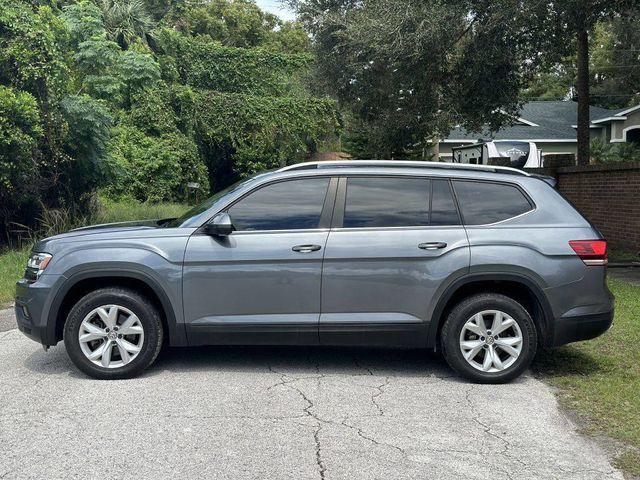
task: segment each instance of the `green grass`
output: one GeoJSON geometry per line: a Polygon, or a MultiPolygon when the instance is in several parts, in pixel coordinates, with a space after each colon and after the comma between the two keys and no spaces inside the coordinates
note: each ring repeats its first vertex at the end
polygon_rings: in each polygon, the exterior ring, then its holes
{"type": "Polygon", "coordinates": [[[533,368],[545,381],[559,388],[560,399],[562,403],[582,416],[585,421],[585,431],[590,434],[605,435],[620,441],[627,447],[619,456],[616,461],[619,466],[634,475],[640,475],[640,287],[610,279],[609,285],[616,297],[616,311],[613,327],[605,335],[590,341],[577,343],[539,354],[533,368]]]}
{"type": "Polygon", "coordinates": [[[187,211],[190,206],[178,203],[159,203],[155,204],[147,203],[143,203],[130,199],[117,201],[106,198],[101,198],[98,210],[94,215],[92,219],[92,223],[104,223],[148,219],[154,219],[178,217],[187,211]]]}
{"type": "Polygon", "coordinates": [[[619,262],[623,263],[632,262],[640,262],[640,255],[636,252],[626,250],[616,249],[609,249],[608,253],[609,261],[612,262],[619,262]]]}
{"type": "Polygon", "coordinates": [[[15,290],[15,284],[18,279],[21,278],[25,268],[30,248],[25,248],[21,250],[10,250],[0,254],[0,308],[13,301],[15,290]]]}
{"type": "MultiPolygon", "coordinates": [[[[178,217],[190,207],[188,205],[173,203],[161,203],[155,204],[143,203],[129,199],[116,201],[101,197],[97,210],[91,218],[80,223],[94,224],[146,219],[154,219],[178,217]]],[[[26,246],[18,250],[5,250],[0,252],[0,309],[14,300],[15,282],[22,277],[31,246],[26,246]]],[[[48,228],[50,234],[76,227],[83,226],[79,224],[70,224],[71,220],[63,215],[56,218],[48,228]]]]}

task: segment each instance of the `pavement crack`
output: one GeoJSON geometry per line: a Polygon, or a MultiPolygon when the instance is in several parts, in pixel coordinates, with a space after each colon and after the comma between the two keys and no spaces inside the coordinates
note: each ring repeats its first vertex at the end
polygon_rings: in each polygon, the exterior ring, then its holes
{"type": "MultiPolygon", "coordinates": [[[[312,411],[315,405],[307,395],[298,387],[294,383],[300,380],[307,379],[316,379],[319,385],[325,375],[321,375],[301,377],[291,377],[286,374],[276,371],[273,367],[267,366],[270,372],[280,375],[280,381],[268,387],[268,390],[281,386],[294,390],[305,401],[306,405],[303,409],[304,414],[316,421],[316,428],[314,432],[314,437],[316,452],[316,461],[319,471],[321,480],[325,479],[326,467],[322,455],[322,447],[320,439],[320,433],[324,424],[330,424],[347,428],[355,432],[361,438],[376,445],[393,449],[400,453],[403,457],[407,456],[405,450],[398,446],[388,443],[379,441],[365,433],[363,429],[349,423],[347,417],[339,423],[331,420],[327,420],[322,418],[312,411]]],[[[373,388],[377,391],[371,395],[371,401],[377,409],[380,417],[384,415],[384,411],[378,403],[376,399],[385,393],[384,389],[390,382],[388,375],[381,384],[368,388],[373,388]]]]}
{"type": "Polygon", "coordinates": [[[371,401],[378,410],[380,416],[384,416],[384,411],[380,405],[377,400],[379,397],[385,393],[384,388],[389,385],[390,381],[389,377],[385,377],[385,381],[381,384],[375,387],[374,388],[378,391],[370,397],[371,401]]]}
{"type": "Polygon", "coordinates": [[[374,374],[372,370],[368,367],[361,365],[357,357],[356,356],[352,356],[353,360],[356,367],[363,370],[367,372],[367,374],[373,376],[374,374]]]}
{"type": "Polygon", "coordinates": [[[373,438],[367,435],[362,429],[348,423],[347,424],[348,418],[345,418],[341,423],[341,425],[350,429],[356,432],[358,436],[378,446],[388,447],[396,450],[406,457],[406,453],[404,449],[396,445],[391,444],[384,442],[380,442],[373,438]]]}
{"type": "Polygon", "coordinates": [[[305,376],[292,376],[284,373],[278,372],[270,366],[268,366],[269,371],[280,376],[280,381],[274,384],[267,387],[267,392],[279,386],[287,386],[292,383],[302,380],[307,379],[313,379],[318,378],[317,375],[305,376]]]}
{"type": "MultiPolygon", "coordinates": [[[[296,391],[306,404],[303,410],[305,415],[316,421],[316,427],[313,434],[315,445],[315,458],[319,473],[320,480],[325,480],[326,468],[322,454],[322,447],[320,438],[320,434],[323,424],[327,423],[331,423],[324,420],[317,416],[312,410],[314,404],[304,392],[300,388],[296,387],[293,383],[304,378],[316,378],[319,384],[324,375],[309,377],[300,377],[287,379],[287,375],[279,372],[269,366],[269,371],[281,375],[281,381],[268,388],[268,390],[275,387],[280,386],[286,387],[296,391]]],[[[319,365],[316,365],[316,371],[319,372],[319,365]]]]}
{"type": "Polygon", "coordinates": [[[316,450],[316,463],[318,467],[319,471],[319,475],[321,480],[325,480],[326,467],[323,462],[322,456],[322,452],[320,440],[320,433],[322,426],[319,422],[317,428],[314,432],[314,438],[316,450]]]}
{"type": "MultiPolygon", "coordinates": [[[[480,413],[475,408],[471,398],[471,393],[473,392],[475,385],[471,384],[465,393],[465,398],[473,414],[472,420],[481,427],[484,433],[500,441],[503,445],[503,449],[498,454],[515,461],[525,468],[528,465],[520,459],[509,454],[511,446],[511,443],[505,438],[493,431],[491,426],[483,422],[480,418],[480,413]]],[[[510,472],[503,470],[503,472],[509,479],[513,478],[510,472]]]]}
{"type": "MultiPolygon", "coordinates": [[[[323,460],[322,453],[322,448],[320,438],[320,433],[322,429],[322,425],[326,422],[310,410],[314,407],[313,403],[302,390],[293,385],[286,384],[284,385],[295,390],[307,404],[303,409],[304,413],[316,421],[316,428],[313,435],[315,443],[315,453],[316,461],[319,471],[320,480],[325,480],[326,467],[323,460]]],[[[317,377],[319,382],[321,377],[317,377]]]]}

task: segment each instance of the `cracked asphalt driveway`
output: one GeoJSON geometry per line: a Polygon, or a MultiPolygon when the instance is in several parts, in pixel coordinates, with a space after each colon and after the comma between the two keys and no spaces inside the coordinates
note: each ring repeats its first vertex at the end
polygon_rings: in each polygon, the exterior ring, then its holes
{"type": "Polygon", "coordinates": [[[289,348],[217,348],[173,349],[163,352],[156,365],[140,378],[124,381],[97,381],[86,378],[75,370],[61,345],[46,352],[15,329],[0,333],[0,478],[108,478],[353,479],[487,478],[491,475],[514,479],[529,478],[623,478],[610,464],[605,453],[592,440],[577,433],[573,424],[560,410],[549,387],[529,375],[507,386],[470,385],[454,377],[440,358],[422,351],[289,348]]]}

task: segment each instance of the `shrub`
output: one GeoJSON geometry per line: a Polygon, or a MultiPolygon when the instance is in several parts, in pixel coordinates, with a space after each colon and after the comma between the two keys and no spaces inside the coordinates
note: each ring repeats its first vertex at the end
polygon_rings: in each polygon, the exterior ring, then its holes
{"type": "Polygon", "coordinates": [[[141,201],[157,201],[184,200],[187,196],[187,182],[199,182],[201,190],[208,192],[208,184],[205,165],[201,162],[196,146],[191,139],[177,132],[156,137],[147,135],[135,126],[120,126],[113,129],[110,147],[110,185],[107,191],[110,196],[129,196],[141,201]]]}
{"type": "Polygon", "coordinates": [[[9,220],[15,218],[15,213],[29,203],[37,202],[37,193],[32,188],[23,188],[31,183],[30,178],[37,169],[36,154],[37,139],[42,135],[39,110],[36,100],[31,94],[0,85],[0,225],[3,231],[7,229],[9,220]]]}
{"type": "Polygon", "coordinates": [[[612,144],[606,143],[599,139],[591,140],[590,149],[591,163],[596,164],[621,163],[640,161],[640,146],[629,142],[612,144]]]}

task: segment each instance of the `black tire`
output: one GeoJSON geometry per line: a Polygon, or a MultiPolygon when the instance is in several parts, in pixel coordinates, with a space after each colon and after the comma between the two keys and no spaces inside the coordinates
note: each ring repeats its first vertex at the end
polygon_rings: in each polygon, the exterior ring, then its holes
{"type": "Polygon", "coordinates": [[[161,318],[156,308],[147,298],[135,291],[117,287],[110,287],[93,291],[80,299],[72,308],[67,318],[64,328],[64,342],[68,355],[79,370],[91,377],[98,379],[123,379],[137,376],[154,362],[163,344],[163,330],[161,318]],[[80,327],[85,317],[93,310],[104,305],[118,305],[131,311],[137,316],[144,331],[140,352],[127,364],[117,368],[106,368],[95,364],[85,356],[80,345],[79,336],[80,327]]]}
{"type": "Polygon", "coordinates": [[[486,293],[471,296],[463,300],[454,307],[449,314],[443,326],[441,334],[441,345],[446,362],[459,374],[474,383],[496,384],[509,382],[523,373],[530,365],[536,353],[537,345],[537,334],[534,322],[530,315],[524,307],[511,298],[500,294],[486,293]],[[475,368],[467,362],[460,346],[460,337],[463,327],[468,320],[478,313],[487,310],[498,310],[506,313],[514,319],[518,325],[522,334],[522,348],[516,361],[510,366],[499,372],[484,372],[475,368]]]}

